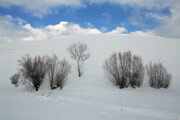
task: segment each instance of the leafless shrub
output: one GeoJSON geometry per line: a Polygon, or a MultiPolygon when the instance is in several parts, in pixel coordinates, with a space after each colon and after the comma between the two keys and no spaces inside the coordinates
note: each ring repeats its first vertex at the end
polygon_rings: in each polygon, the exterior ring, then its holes
{"type": "Polygon", "coordinates": [[[130,51],[126,51],[128,52],[120,53],[120,52],[117,54],[115,53],[110,56],[110,58],[105,60],[104,69],[108,78],[116,85],[121,89],[121,88],[125,88],[129,86],[129,83],[133,88],[138,87],[140,87],[143,81],[144,73],[144,69],[141,58],[137,56],[133,56],[132,58],[132,55],[130,51]]]}
{"type": "Polygon", "coordinates": [[[145,72],[141,57],[139,56],[135,56],[137,55],[133,56],[131,67],[131,71],[130,82],[131,87],[135,88],[136,87],[140,87],[142,85],[144,76],[144,70],[145,72]]]}
{"type": "Polygon", "coordinates": [[[45,76],[47,71],[46,58],[47,57],[42,56],[44,57],[38,56],[34,57],[34,59],[32,59],[28,54],[24,56],[20,59],[22,60],[18,60],[20,68],[20,71],[23,77],[31,82],[36,90],[37,92],[45,76]]]}
{"type": "Polygon", "coordinates": [[[63,59],[60,63],[56,55],[54,55],[51,57],[47,56],[48,73],[49,81],[51,89],[57,89],[55,88],[60,87],[60,89],[62,89],[66,80],[67,80],[68,75],[70,71],[71,67],[67,61],[66,59],[63,59]]]}
{"type": "Polygon", "coordinates": [[[103,66],[107,76],[112,82],[120,88],[123,88],[128,87],[129,81],[129,77],[128,77],[130,73],[130,68],[131,54],[130,52],[126,52],[123,54],[119,53],[118,55],[115,53],[111,55],[109,59],[105,60],[105,62],[104,66],[103,66]]]}
{"type": "Polygon", "coordinates": [[[18,87],[18,83],[21,76],[21,75],[17,73],[15,74],[10,77],[11,83],[15,85],[17,87],[18,87]]]}
{"type": "Polygon", "coordinates": [[[118,68],[118,62],[116,53],[115,53],[111,55],[110,58],[105,60],[105,64],[103,66],[107,76],[109,80],[110,80],[116,85],[120,87],[122,80],[120,78],[120,72],[118,68]]]}
{"type": "Polygon", "coordinates": [[[48,75],[47,73],[49,79],[49,83],[52,90],[53,89],[58,88],[56,87],[55,78],[55,73],[57,69],[57,65],[59,62],[59,61],[56,55],[51,56],[53,57],[47,56],[47,57],[48,73],[47,71],[48,75]]]}
{"type": "Polygon", "coordinates": [[[67,49],[67,50],[70,54],[72,59],[73,58],[77,63],[78,76],[81,77],[81,75],[82,75],[84,71],[82,70],[84,61],[88,59],[90,57],[90,53],[87,53],[88,49],[87,45],[85,43],[81,42],[76,42],[78,43],[74,43],[70,45],[69,46],[67,49]]]}
{"type": "Polygon", "coordinates": [[[57,70],[55,76],[55,81],[56,87],[60,87],[60,89],[62,89],[65,83],[65,81],[66,81],[71,68],[71,64],[70,66],[66,59],[64,59],[59,63],[57,65],[57,70]]]}
{"type": "Polygon", "coordinates": [[[168,88],[171,82],[172,75],[169,73],[167,71],[162,63],[157,63],[159,64],[154,63],[153,65],[150,61],[149,65],[146,66],[146,71],[148,78],[150,86],[154,88],[168,88]]]}

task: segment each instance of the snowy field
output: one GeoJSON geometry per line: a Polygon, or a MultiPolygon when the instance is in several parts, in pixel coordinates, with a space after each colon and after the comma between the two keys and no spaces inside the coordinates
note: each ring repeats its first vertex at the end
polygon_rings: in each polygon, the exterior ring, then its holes
{"type": "Polygon", "coordinates": [[[47,40],[27,42],[19,41],[11,43],[0,43],[0,120],[180,120],[180,39],[173,39],[154,36],[142,35],[120,35],[100,34],[98,35],[86,35],[64,36],[47,40]],[[146,77],[144,79],[143,87],[134,89],[130,88],[124,89],[119,89],[106,79],[102,66],[104,64],[104,60],[110,56],[114,52],[123,52],[131,49],[131,53],[142,56],[144,64],[151,62],[162,62],[172,75],[172,83],[169,89],[154,89],[149,87],[146,77]],[[21,58],[26,52],[33,56],[36,55],[52,55],[54,52],[60,60],[66,58],[72,66],[71,72],[65,86],[61,91],[58,89],[51,91],[46,81],[43,83],[39,91],[37,92],[25,88],[25,86],[15,87],[10,83],[9,77],[18,71],[18,65],[17,60],[21,58]],[[72,43],[79,41],[83,41],[88,45],[91,56],[85,63],[85,73],[81,78],[77,77],[76,64],[70,57],[66,49],[67,46],[72,43]]]}

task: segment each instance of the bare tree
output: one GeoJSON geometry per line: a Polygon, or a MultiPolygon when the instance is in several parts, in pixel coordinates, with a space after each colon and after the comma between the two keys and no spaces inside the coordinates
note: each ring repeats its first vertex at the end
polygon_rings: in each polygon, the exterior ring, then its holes
{"type": "Polygon", "coordinates": [[[17,73],[15,74],[10,77],[11,83],[15,85],[17,87],[18,87],[18,83],[21,76],[21,75],[17,73]]]}
{"type": "Polygon", "coordinates": [[[133,56],[131,68],[131,72],[130,83],[131,87],[135,88],[136,87],[140,87],[142,85],[144,76],[144,68],[141,57],[139,56],[135,56],[137,55],[133,56]]]}
{"type": "Polygon", "coordinates": [[[84,71],[83,70],[83,65],[84,61],[88,59],[90,57],[90,53],[88,53],[88,48],[86,44],[82,42],[76,42],[78,43],[74,43],[70,45],[69,46],[67,49],[67,50],[70,54],[72,59],[73,58],[77,63],[78,76],[81,77],[81,75],[82,75],[84,71]]]}
{"type": "Polygon", "coordinates": [[[23,56],[21,60],[18,60],[19,64],[20,67],[21,65],[20,71],[23,77],[31,82],[36,90],[37,92],[42,82],[45,77],[46,73],[48,69],[47,68],[46,61],[46,57],[36,56],[33,60],[28,54],[24,56],[23,56]]]}
{"type": "Polygon", "coordinates": [[[60,89],[62,89],[64,85],[65,81],[66,81],[71,68],[71,64],[70,66],[66,59],[63,59],[60,63],[56,55],[54,55],[51,57],[47,56],[48,73],[49,81],[51,89],[57,89],[55,88],[60,87],[60,89]]]}
{"type": "Polygon", "coordinates": [[[171,82],[172,75],[169,73],[167,71],[162,63],[157,63],[159,64],[154,63],[153,65],[150,61],[149,65],[146,66],[146,71],[148,78],[150,86],[154,88],[168,88],[171,82]]]}

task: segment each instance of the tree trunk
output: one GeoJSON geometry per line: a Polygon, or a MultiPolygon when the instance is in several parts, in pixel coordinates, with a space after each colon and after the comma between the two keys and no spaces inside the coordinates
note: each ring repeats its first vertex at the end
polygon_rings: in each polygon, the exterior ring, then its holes
{"type": "Polygon", "coordinates": [[[81,77],[80,65],[78,61],[78,76],[81,77]]]}
{"type": "Polygon", "coordinates": [[[36,91],[38,91],[38,87],[36,87],[36,91]]]}

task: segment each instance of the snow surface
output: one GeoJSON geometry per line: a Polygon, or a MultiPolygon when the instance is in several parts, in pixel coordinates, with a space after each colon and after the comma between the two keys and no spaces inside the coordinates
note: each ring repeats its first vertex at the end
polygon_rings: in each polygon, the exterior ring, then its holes
{"type": "Polygon", "coordinates": [[[0,77],[1,75],[0,84],[0,120],[79,120],[180,120],[180,43],[180,39],[169,39],[156,36],[138,35],[119,35],[102,34],[98,35],[86,35],[64,36],[47,40],[27,42],[20,41],[11,43],[0,43],[0,77]],[[151,62],[162,62],[173,76],[170,88],[166,89],[154,89],[149,87],[145,76],[143,87],[134,89],[130,88],[124,89],[119,89],[106,79],[102,66],[105,59],[109,57],[114,52],[123,52],[129,50],[134,54],[142,56],[144,64],[151,62]],[[43,55],[47,54],[51,56],[54,52],[60,59],[66,58],[72,66],[72,69],[67,82],[63,90],[56,89],[56,90],[51,91],[45,81],[38,92],[25,88],[25,86],[15,87],[10,83],[9,77],[18,71],[18,65],[17,60],[21,58],[26,52],[33,56],[36,55],[43,55]],[[81,78],[77,77],[76,67],[76,63],[71,59],[66,50],[66,47],[73,42],[77,42],[78,41],[84,41],[88,45],[91,56],[85,63],[85,73],[81,78]]]}

